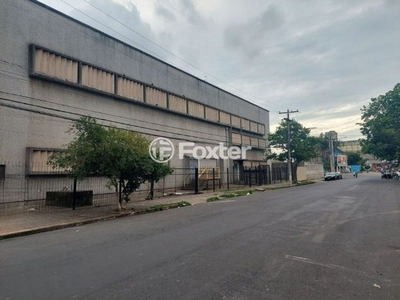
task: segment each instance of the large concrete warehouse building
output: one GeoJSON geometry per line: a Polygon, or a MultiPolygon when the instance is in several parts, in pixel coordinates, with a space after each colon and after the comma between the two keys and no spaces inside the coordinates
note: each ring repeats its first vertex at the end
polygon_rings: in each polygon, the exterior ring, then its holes
{"type": "MultiPolygon", "coordinates": [[[[72,122],[83,116],[93,116],[101,123],[142,133],[152,137],[164,137],[172,140],[175,146],[182,141],[189,141],[201,145],[217,145],[222,142],[226,145],[252,146],[245,160],[208,160],[200,161],[188,156],[183,159],[174,156],[170,163],[173,168],[200,167],[212,167],[235,170],[243,166],[256,166],[263,162],[263,155],[266,145],[266,137],[269,131],[269,111],[223,90],[169,64],[36,1],[24,0],[1,0],[0,5],[0,175],[0,201],[7,201],[7,180],[23,176],[24,180],[43,180],[52,174],[52,169],[45,164],[47,157],[74,138],[66,132],[72,122]],[[24,172],[13,171],[12,164],[25,164],[24,172]]],[[[34,190],[24,182],[25,191],[9,199],[17,201],[44,198],[43,191],[34,190]]]]}

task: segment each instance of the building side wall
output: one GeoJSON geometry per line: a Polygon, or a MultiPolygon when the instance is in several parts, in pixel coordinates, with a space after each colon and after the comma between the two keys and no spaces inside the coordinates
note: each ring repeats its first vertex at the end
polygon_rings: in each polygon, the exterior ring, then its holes
{"type": "MultiPolygon", "coordinates": [[[[113,126],[141,133],[151,138],[162,136],[171,139],[176,147],[180,141],[190,141],[203,145],[217,146],[220,142],[227,143],[231,140],[232,126],[235,133],[235,141],[258,148],[265,148],[265,138],[269,131],[269,116],[267,111],[156,59],[140,51],[29,0],[2,0],[0,4],[0,58],[0,158],[0,162],[27,163],[27,148],[48,149],[60,149],[75,137],[66,131],[81,116],[95,117],[101,124],[113,126]],[[38,45],[51,51],[40,49],[36,52],[30,52],[30,45],[38,45]],[[233,115],[235,125],[231,125],[233,115]]],[[[182,182],[184,175],[170,176],[161,184],[166,187],[182,182]]],[[[263,149],[249,150],[248,159],[258,161],[263,160],[263,149]]],[[[187,161],[174,157],[170,164],[175,168],[188,168],[187,161]]],[[[232,167],[232,162],[225,161],[217,166],[223,168],[232,167]]],[[[6,174],[23,178],[25,173],[22,167],[18,174],[6,174]]],[[[43,192],[36,197],[43,197],[43,192]]]]}

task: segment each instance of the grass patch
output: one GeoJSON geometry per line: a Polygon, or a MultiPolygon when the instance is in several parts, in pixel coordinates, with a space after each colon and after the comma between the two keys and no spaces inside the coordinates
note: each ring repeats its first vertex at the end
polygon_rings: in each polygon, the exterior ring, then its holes
{"type": "Polygon", "coordinates": [[[211,197],[207,199],[207,202],[214,202],[220,200],[218,196],[213,196],[215,197],[211,197]]]}
{"type": "Polygon", "coordinates": [[[191,203],[190,203],[186,201],[179,201],[181,202],[162,204],[160,204],[152,206],[149,208],[135,212],[135,214],[142,214],[160,211],[177,208],[182,207],[191,206],[191,203]]]}
{"type": "Polygon", "coordinates": [[[254,190],[242,190],[234,192],[239,195],[237,196],[243,196],[249,194],[251,194],[255,192],[254,190]]]}
{"type": "Polygon", "coordinates": [[[232,192],[228,193],[225,193],[221,195],[220,196],[220,197],[227,198],[231,198],[239,196],[243,196],[246,195],[251,194],[255,191],[251,190],[239,190],[237,191],[232,192]]]}
{"type": "Polygon", "coordinates": [[[239,195],[235,193],[226,193],[219,196],[222,198],[233,198],[239,195]]]}
{"type": "Polygon", "coordinates": [[[221,200],[228,199],[240,196],[251,194],[255,191],[251,190],[237,190],[239,191],[229,192],[225,192],[222,194],[218,196],[214,196],[207,199],[207,202],[213,202],[221,200]]]}

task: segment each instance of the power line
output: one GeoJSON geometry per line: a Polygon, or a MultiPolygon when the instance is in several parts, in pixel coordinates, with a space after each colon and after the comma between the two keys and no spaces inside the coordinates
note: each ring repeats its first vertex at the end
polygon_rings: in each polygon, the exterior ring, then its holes
{"type": "MultiPolygon", "coordinates": [[[[15,79],[31,83],[32,81],[27,80],[24,75],[23,75],[16,73],[10,71],[0,70],[0,72],[3,72],[13,74],[23,78],[17,78],[6,75],[3,75],[3,76],[11,79],[15,79]]],[[[14,63],[3,60],[0,60],[1,63],[9,64],[10,65],[17,66],[22,69],[28,71],[28,68],[18,65],[14,63]]],[[[176,127],[168,125],[162,125],[162,126],[175,128],[176,129],[181,129],[180,127],[176,127]]],[[[76,95],[82,96],[83,95],[75,92],[69,91],[67,92],[72,93],[76,95]]],[[[159,124],[153,123],[146,121],[140,121],[142,122],[156,125],[160,125],[159,124]]],[[[53,87],[55,89],[66,91],[65,87],[64,89],[53,87]]],[[[99,99],[92,96],[87,96],[89,97],[97,100],[99,99]]],[[[82,108],[74,107],[74,108],[82,110],[82,108]]],[[[221,135],[216,135],[222,137],[220,138],[225,138],[225,137],[221,135]]],[[[123,118],[124,117],[118,116],[119,117],[123,118]]],[[[44,101],[48,101],[46,100],[41,100],[44,101]]],[[[191,131],[196,132],[195,130],[191,131]]],[[[203,133],[198,131],[197,132],[201,133],[203,133]]],[[[58,105],[62,105],[64,104],[60,104],[58,105]]]]}
{"type": "MultiPolygon", "coordinates": [[[[24,108],[19,106],[8,104],[0,103],[0,106],[3,106],[21,110],[50,116],[64,119],[72,121],[76,121],[78,119],[75,117],[83,117],[87,115],[60,110],[27,103],[22,102],[10,99],[0,97],[0,101],[1,100],[13,103],[22,104],[27,106],[34,107],[32,109],[24,108]],[[73,116],[64,116],[56,113],[62,113],[71,115],[73,116]],[[50,112],[39,110],[36,108],[49,110],[50,112]]],[[[185,134],[177,134],[173,132],[164,131],[150,128],[116,121],[102,118],[96,118],[96,119],[104,122],[108,122],[126,126],[135,128],[139,128],[143,131],[137,130],[132,130],[144,134],[156,136],[158,134],[150,133],[147,131],[160,133],[158,132],[173,134],[168,137],[178,140],[187,141],[184,139],[176,136],[183,136],[189,138],[200,138],[196,136],[185,134]]],[[[198,142],[207,143],[207,141],[213,143],[220,142],[220,140],[216,140],[205,137],[200,137],[202,139],[201,141],[197,140],[195,141],[198,142]]],[[[110,126],[104,125],[108,127],[114,127],[110,126]]]]}
{"type": "MultiPolygon", "coordinates": [[[[274,106],[281,107],[267,101],[261,99],[253,95],[241,90],[230,84],[222,80],[203,70],[184,59],[165,48],[128,26],[124,24],[112,16],[91,3],[86,0],[82,0],[86,3],[102,13],[116,22],[131,31],[138,35],[159,48],[178,59],[183,62],[199,71],[232,88],[242,93],[254,98],[268,103],[274,106]]],[[[85,15],[99,23],[107,27],[107,26],[97,20],[94,19],[75,7],[67,3],[63,0],[59,0],[66,4],[85,15]]],[[[145,49],[145,46],[140,45],[145,49]]],[[[122,36],[127,37],[119,33],[122,36]]],[[[132,41],[129,37],[128,39],[132,41]]],[[[110,28],[111,30],[116,31],[110,28]]]]}
{"type": "MultiPolygon", "coordinates": [[[[103,112],[96,111],[79,107],[69,105],[60,103],[56,103],[43,99],[38,98],[34,98],[18,94],[5,92],[4,91],[0,91],[0,93],[26,98],[32,99],[40,101],[47,103],[53,104],[82,111],[86,111],[92,113],[107,115],[111,117],[115,117],[125,119],[132,121],[144,123],[151,125],[155,125],[157,126],[171,128],[171,129],[184,130],[180,127],[169,125],[156,123],[143,120],[135,120],[130,118],[103,112]]],[[[29,80],[27,80],[20,78],[15,78],[11,76],[3,75],[0,74],[0,76],[4,76],[13,79],[29,82],[29,80]]],[[[202,131],[199,131],[191,129],[190,130],[191,132],[201,134],[206,134],[202,131]]],[[[224,135],[215,134],[212,136],[219,137],[225,139],[224,135]]],[[[96,100],[98,100],[98,99],[92,96],[89,97],[96,100]]],[[[60,88],[57,89],[65,92],[67,90],[63,89],[58,89],[60,88]]],[[[73,93],[77,95],[82,96],[82,94],[77,93],[73,93]]]]}
{"type": "MultiPolygon", "coordinates": [[[[147,67],[156,71],[161,74],[174,80],[178,82],[182,82],[179,78],[172,75],[168,72],[164,72],[159,69],[157,69],[151,65],[147,64],[140,60],[120,50],[114,46],[110,46],[116,51],[129,58],[147,67]]],[[[39,7],[40,10],[58,20],[68,26],[80,32],[86,36],[90,36],[94,40],[99,41],[97,42],[102,42],[102,40],[93,36],[82,30],[76,27],[48,11],[49,10],[39,7]]],[[[173,67],[182,72],[186,73],[192,77],[197,78],[191,74],[181,70],[172,64],[169,65],[173,67]]],[[[195,89],[197,87],[187,82],[185,84],[195,89]]],[[[202,91],[210,96],[214,97],[215,95],[210,93],[206,91],[202,91]]],[[[242,100],[251,104],[257,107],[260,107],[244,99],[242,100]]],[[[136,50],[141,52],[150,57],[152,56],[140,50],[136,50]]],[[[227,91],[221,89],[216,87],[226,93],[231,94],[231,93],[227,91]]],[[[154,58],[165,64],[165,62],[157,58],[153,57],[154,58]]],[[[120,42],[120,41],[114,37],[112,38],[120,42]]],[[[234,96],[240,98],[239,96],[232,94],[234,96]]],[[[244,105],[239,102],[239,105],[243,106],[244,105]]],[[[11,4],[13,6],[18,9],[19,8],[11,4]]],[[[130,44],[129,47],[133,47],[130,44]]]]}
{"type": "MultiPolygon", "coordinates": [[[[69,120],[73,122],[77,121],[77,119],[75,118],[58,115],[33,109],[26,108],[22,108],[14,105],[4,104],[0,102],[0,106],[6,107],[38,114],[43,115],[69,120]]],[[[217,141],[205,138],[206,139],[200,140],[190,140],[196,143],[214,144],[219,141],[217,141]]],[[[128,130],[134,132],[135,132],[149,136],[158,136],[155,134],[136,130],[128,130]]],[[[183,141],[187,141],[187,139],[181,138],[174,136],[169,136],[167,137],[176,140],[183,141]]],[[[115,128],[120,129],[120,128],[107,125],[101,125],[103,126],[111,128],[115,128]]],[[[100,118],[96,118],[99,120],[104,121],[108,121],[110,120],[105,120],[100,118]]],[[[4,99],[0,97],[0,100],[4,100],[4,99]]],[[[129,125],[128,126],[134,127],[136,126],[129,125]]],[[[193,136],[191,137],[195,138],[199,137],[193,136]]],[[[13,131],[11,130],[7,130],[11,132],[13,131]]],[[[32,134],[34,135],[38,135],[40,134],[32,134]]],[[[41,136],[45,136],[47,135],[39,135],[41,136]]],[[[113,123],[117,123],[119,122],[115,122],[113,123]]],[[[80,115],[83,116],[85,115],[80,115]]],[[[1,130],[4,131],[6,130],[1,130]]],[[[155,130],[150,130],[153,131],[155,130]]]]}
{"type": "MultiPolygon", "coordinates": [[[[157,71],[158,72],[170,77],[176,80],[176,81],[180,81],[180,79],[171,75],[169,72],[163,72],[158,69],[156,69],[150,65],[148,65],[142,61],[118,49],[114,46],[109,46],[122,54],[132,59],[137,61],[137,62],[157,71]]],[[[44,8],[39,6],[39,9],[47,14],[52,16],[65,24],[86,35],[88,35],[93,39],[100,41],[101,40],[85,32],[62,19],[53,13],[44,8]]],[[[85,13],[73,6],[67,3],[62,0],[60,0],[70,7],[87,16],[103,26],[111,30],[121,36],[125,38],[135,44],[137,44],[147,50],[147,49],[131,39],[117,32],[113,29],[101,22],[92,18],[85,13]]],[[[255,96],[245,92],[209,74],[210,76],[227,85],[230,86],[238,91],[248,95],[254,98],[268,103],[273,106],[278,107],[282,107],[275,104],[259,98],[255,96]]],[[[180,71],[182,70],[173,64],[169,62],[163,58],[162,59],[156,58],[157,59],[164,63],[166,62],[180,71]]],[[[184,71],[182,71],[199,80],[202,80],[187,72],[184,71]]],[[[239,97],[229,92],[222,89],[220,89],[223,91],[237,97],[239,97]]],[[[196,88],[196,86],[186,82],[187,85],[196,88]]],[[[241,99],[252,104],[259,107],[261,107],[249,101],[241,99]]],[[[193,66],[202,72],[208,74],[197,67],[193,66]]],[[[211,96],[215,96],[206,91],[205,92],[211,96]]],[[[141,51],[145,54],[151,57],[148,53],[141,51]]],[[[149,50],[148,50],[157,56],[160,56],[149,50]]],[[[119,41],[114,36],[113,38],[119,41]]],[[[90,27],[89,25],[85,24],[86,26],[90,27]]],[[[75,21],[71,16],[70,18],[75,21]]],[[[181,60],[186,62],[185,60],[181,59],[181,60]]],[[[178,56],[175,57],[179,58],[178,56]]]]}

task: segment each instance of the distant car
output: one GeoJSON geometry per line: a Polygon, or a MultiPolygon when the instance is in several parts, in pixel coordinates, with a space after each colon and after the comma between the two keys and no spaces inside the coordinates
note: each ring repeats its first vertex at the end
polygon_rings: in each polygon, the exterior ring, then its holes
{"type": "Polygon", "coordinates": [[[393,174],[388,170],[384,171],[386,172],[383,172],[381,178],[384,179],[391,179],[393,178],[393,174]]]}
{"type": "Polygon", "coordinates": [[[339,172],[335,172],[336,176],[336,179],[342,179],[343,178],[341,173],[339,172]]]}
{"type": "Polygon", "coordinates": [[[327,172],[324,177],[325,181],[334,180],[338,179],[337,178],[337,176],[336,172],[327,172]]]}

